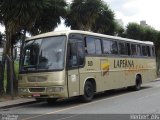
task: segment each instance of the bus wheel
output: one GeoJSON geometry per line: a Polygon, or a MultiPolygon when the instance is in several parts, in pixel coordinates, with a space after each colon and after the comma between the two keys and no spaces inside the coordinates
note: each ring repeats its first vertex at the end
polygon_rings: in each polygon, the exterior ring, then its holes
{"type": "Polygon", "coordinates": [[[48,98],[47,101],[48,104],[54,104],[57,100],[57,98],[48,98]]]}
{"type": "Polygon", "coordinates": [[[90,81],[86,81],[84,88],[84,95],[82,97],[83,102],[88,102],[92,101],[92,100],[94,96],[94,89],[93,85],[90,81]]]}
{"type": "Polygon", "coordinates": [[[141,89],[141,83],[142,85],[141,78],[142,77],[138,76],[137,75],[135,83],[134,90],[137,91],[141,89]]]}

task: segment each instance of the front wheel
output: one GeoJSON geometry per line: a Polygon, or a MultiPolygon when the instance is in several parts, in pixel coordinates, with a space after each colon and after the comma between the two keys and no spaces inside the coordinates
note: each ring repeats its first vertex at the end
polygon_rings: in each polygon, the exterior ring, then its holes
{"type": "Polygon", "coordinates": [[[88,102],[92,101],[92,100],[94,96],[94,89],[93,85],[90,81],[86,81],[84,88],[84,95],[82,97],[83,102],[88,102]]]}

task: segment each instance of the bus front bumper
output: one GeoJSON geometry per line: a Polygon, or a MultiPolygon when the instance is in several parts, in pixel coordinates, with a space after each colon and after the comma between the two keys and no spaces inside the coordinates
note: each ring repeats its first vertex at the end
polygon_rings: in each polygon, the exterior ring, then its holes
{"type": "Polygon", "coordinates": [[[20,87],[18,88],[18,92],[21,97],[34,98],[67,98],[68,96],[67,88],[63,86],[51,86],[47,87],[20,87]]]}

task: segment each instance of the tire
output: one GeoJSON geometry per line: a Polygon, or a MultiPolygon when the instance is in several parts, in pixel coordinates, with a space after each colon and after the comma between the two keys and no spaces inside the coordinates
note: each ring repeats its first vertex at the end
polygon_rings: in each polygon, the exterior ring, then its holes
{"type": "Polygon", "coordinates": [[[137,75],[135,84],[134,89],[135,91],[139,91],[141,88],[141,84],[142,84],[140,76],[138,76],[137,75]]]}
{"type": "Polygon", "coordinates": [[[82,101],[84,102],[88,102],[92,101],[92,100],[94,96],[94,88],[93,84],[89,81],[86,81],[84,88],[84,95],[82,97],[82,101]]]}
{"type": "Polygon", "coordinates": [[[48,98],[47,101],[48,104],[54,104],[57,100],[57,98],[48,98]]]}

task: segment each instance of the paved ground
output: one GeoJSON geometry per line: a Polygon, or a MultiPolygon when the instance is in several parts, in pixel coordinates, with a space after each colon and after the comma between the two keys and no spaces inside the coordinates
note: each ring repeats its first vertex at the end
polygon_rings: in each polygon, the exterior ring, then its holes
{"type": "MultiPolygon", "coordinates": [[[[8,109],[0,109],[0,113],[5,114],[10,114],[15,115],[20,114],[22,115],[18,115],[19,119],[28,120],[28,119],[35,120],[42,120],[46,119],[51,120],[75,120],[86,119],[90,119],[95,120],[100,118],[103,119],[109,118],[113,119],[113,117],[116,118],[124,120],[125,119],[136,118],[136,117],[132,115],[137,114],[143,114],[147,115],[150,114],[150,116],[141,116],[144,117],[156,117],[152,115],[156,114],[160,114],[160,81],[155,81],[157,82],[152,82],[143,86],[141,91],[130,91],[125,89],[113,91],[108,91],[108,92],[96,95],[94,100],[92,101],[94,102],[86,103],[81,103],[78,99],[74,99],[62,101],[57,103],[53,105],[50,105],[44,102],[37,103],[28,105],[25,105],[8,109]],[[120,115],[121,114],[129,114],[127,115],[120,115]]],[[[157,116],[157,120],[158,119],[160,119],[160,116],[157,116]]],[[[17,116],[12,116],[15,117],[17,116]]]]}
{"type": "Polygon", "coordinates": [[[20,105],[33,103],[36,102],[35,99],[19,98],[11,100],[9,100],[5,99],[7,100],[4,99],[3,102],[0,102],[0,108],[6,108],[20,105]]]}

